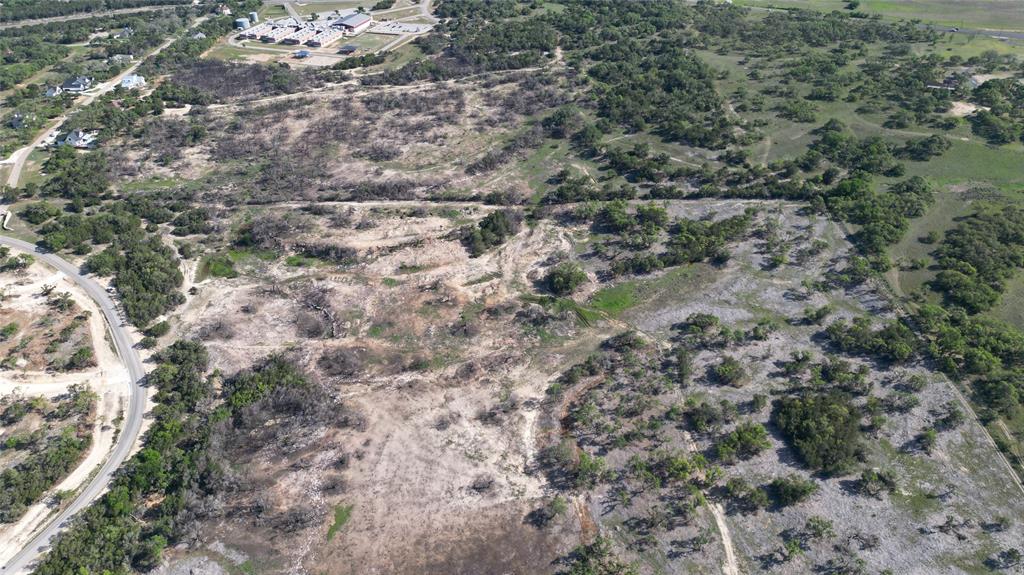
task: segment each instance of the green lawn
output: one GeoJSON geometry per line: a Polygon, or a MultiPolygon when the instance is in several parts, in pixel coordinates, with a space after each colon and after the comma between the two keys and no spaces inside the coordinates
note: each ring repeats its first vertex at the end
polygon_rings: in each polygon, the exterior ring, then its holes
{"type": "Polygon", "coordinates": [[[637,304],[636,291],[636,286],[634,282],[625,282],[620,284],[602,289],[593,294],[589,303],[593,308],[603,312],[613,317],[620,315],[624,311],[632,307],[637,304]]]}
{"type": "Polygon", "coordinates": [[[997,147],[990,146],[975,138],[968,142],[952,139],[952,147],[943,155],[928,162],[906,162],[907,176],[919,175],[931,178],[939,184],[975,183],[980,184],[987,184],[1005,191],[1020,190],[1024,185],[1024,147],[1019,144],[997,147]]]}

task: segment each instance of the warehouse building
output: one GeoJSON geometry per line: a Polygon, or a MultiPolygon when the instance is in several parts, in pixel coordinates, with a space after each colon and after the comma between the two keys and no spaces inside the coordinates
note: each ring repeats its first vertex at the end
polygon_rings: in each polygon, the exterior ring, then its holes
{"type": "Polygon", "coordinates": [[[338,20],[332,25],[341,28],[352,34],[357,34],[366,30],[372,22],[372,18],[369,14],[363,13],[353,13],[338,20]]]}
{"type": "Polygon", "coordinates": [[[306,44],[312,47],[319,47],[326,46],[333,42],[345,34],[344,30],[337,28],[325,28],[323,29],[318,29],[316,33],[306,44]]]}
{"type": "Polygon", "coordinates": [[[318,31],[316,28],[308,27],[299,28],[299,29],[281,40],[281,44],[292,45],[298,45],[306,42],[315,36],[318,31]]]}

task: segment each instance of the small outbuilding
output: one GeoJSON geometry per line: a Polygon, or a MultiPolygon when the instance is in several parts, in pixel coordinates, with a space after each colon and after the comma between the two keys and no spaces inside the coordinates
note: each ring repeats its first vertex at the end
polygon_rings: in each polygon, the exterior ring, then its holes
{"type": "Polygon", "coordinates": [[[338,53],[344,55],[349,55],[353,54],[358,51],[359,47],[351,44],[347,44],[340,48],[338,53]]]}
{"type": "Polygon", "coordinates": [[[9,123],[10,127],[19,130],[25,128],[27,125],[28,118],[24,114],[20,113],[14,113],[9,123]]]}

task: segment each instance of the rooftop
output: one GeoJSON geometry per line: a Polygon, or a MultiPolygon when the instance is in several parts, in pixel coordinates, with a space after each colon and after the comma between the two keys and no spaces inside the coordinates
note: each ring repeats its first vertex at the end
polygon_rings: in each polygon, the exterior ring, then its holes
{"type": "Polygon", "coordinates": [[[372,20],[370,14],[361,13],[353,13],[337,21],[336,24],[348,27],[356,27],[372,20]]]}

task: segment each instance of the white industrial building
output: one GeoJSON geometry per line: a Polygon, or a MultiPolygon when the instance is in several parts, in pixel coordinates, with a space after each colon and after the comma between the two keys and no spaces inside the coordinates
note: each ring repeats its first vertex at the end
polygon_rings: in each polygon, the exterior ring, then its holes
{"type": "Polygon", "coordinates": [[[318,29],[311,27],[304,27],[299,29],[281,40],[281,44],[294,45],[302,44],[313,38],[318,33],[318,29]]]}
{"type": "Polygon", "coordinates": [[[319,47],[326,46],[343,36],[345,33],[344,29],[330,27],[318,30],[316,34],[306,42],[308,46],[315,47],[319,47]]]}
{"type": "Polygon", "coordinates": [[[296,32],[298,26],[289,24],[285,25],[275,24],[265,31],[259,36],[259,40],[265,43],[277,43],[296,32]]]}
{"type": "Polygon", "coordinates": [[[345,29],[349,34],[357,34],[366,30],[372,24],[372,18],[369,14],[357,12],[344,17],[334,22],[333,26],[345,29]]]}

